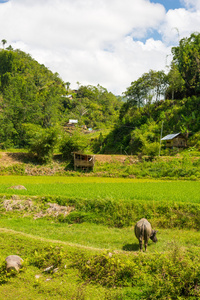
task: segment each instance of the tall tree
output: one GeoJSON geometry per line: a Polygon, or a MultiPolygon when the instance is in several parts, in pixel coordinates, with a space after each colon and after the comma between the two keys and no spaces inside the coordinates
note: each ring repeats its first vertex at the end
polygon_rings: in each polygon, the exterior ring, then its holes
{"type": "Polygon", "coordinates": [[[167,78],[166,74],[162,71],[155,71],[151,70],[147,73],[144,73],[139,79],[131,83],[131,85],[127,90],[125,93],[126,96],[131,107],[132,106],[136,106],[139,108],[145,104],[150,103],[153,101],[157,101],[161,99],[161,97],[165,98],[165,93],[167,85],[167,78]]]}
{"type": "Polygon", "coordinates": [[[173,98],[180,98],[184,97],[185,91],[185,82],[180,73],[176,64],[174,63],[172,63],[171,66],[171,68],[168,74],[168,78],[169,86],[167,90],[168,97],[173,100],[175,99],[173,98]]]}
{"type": "Polygon", "coordinates": [[[200,94],[200,33],[192,33],[189,38],[184,38],[180,40],[179,45],[180,46],[174,47],[172,48],[173,60],[173,64],[177,65],[179,72],[185,83],[186,96],[189,96],[194,95],[199,96],[200,94]]]}
{"type": "Polygon", "coordinates": [[[62,104],[62,95],[66,94],[66,90],[63,82],[56,73],[54,74],[45,67],[45,66],[38,63],[27,54],[18,50],[13,51],[9,50],[2,50],[0,53],[0,96],[1,100],[0,121],[0,127],[4,128],[7,123],[7,127],[6,130],[1,130],[0,137],[0,143],[10,140],[16,145],[20,145],[23,146],[23,133],[22,124],[29,123],[40,125],[45,128],[55,125],[60,119],[60,107],[62,104]]]}

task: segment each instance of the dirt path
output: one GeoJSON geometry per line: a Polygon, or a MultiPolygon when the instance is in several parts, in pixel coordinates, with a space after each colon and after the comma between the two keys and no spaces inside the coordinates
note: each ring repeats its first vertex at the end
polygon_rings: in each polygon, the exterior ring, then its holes
{"type": "MultiPolygon", "coordinates": [[[[104,252],[104,251],[108,251],[111,249],[100,248],[96,248],[82,245],[74,243],[66,242],[58,240],[54,240],[41,237],[29,234],[23,232],[10,229],[6,228],[0,228],[0,234],[1,232],[6,233],[11,233],[11,234],[24,236],[28,238],[33,239],[38,241],[47,242],[58,244],[67,245],[65,246],[75,247],[83,249],[99,251],[104,252]]],[[[125,252],[123,251],[118,250],[116,251],[112,251],[115,252],[125,252]]]]}

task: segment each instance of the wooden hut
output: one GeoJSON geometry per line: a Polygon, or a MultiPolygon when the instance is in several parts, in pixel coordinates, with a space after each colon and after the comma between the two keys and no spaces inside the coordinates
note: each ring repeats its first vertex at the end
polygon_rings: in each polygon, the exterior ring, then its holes
{"type": "Polygon", "coordinates": [[[93,170],[95,162],[95,156],[93,155],[83,154],[76,152],[73,153],[74,157],[74,170],[78,170],[76,169],[79,168],[83,170],[93,170]]]}
{"type": "Polygon", "coordinates": [[[175,133],[177,134],[170,134],[162,138],[161,141],[166,141],[166,147],[169,148],[183,148],[187,147],[187,140],[185,136],[184,138],[184,135],[180,133],[175,133]]]}

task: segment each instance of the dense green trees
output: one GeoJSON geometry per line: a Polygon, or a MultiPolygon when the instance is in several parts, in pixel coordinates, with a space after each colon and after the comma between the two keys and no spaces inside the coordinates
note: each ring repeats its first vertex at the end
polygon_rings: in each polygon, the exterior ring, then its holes
{"type": "Polygon", "coordinates": [[[127,88],[125,95],[128,101],[122,105],[120,112],[119,121],[112,132],[108,135],[103,151],[106,152],[115,151],[120,154],[122,148],[127,153],[135,153],[152,154],[153,152],[158,155],[158,145],[160,138],[160,131],[163,121],[164,127],[164,135],[171,133],[180,132],[184,133],[190,139],[189,144],[199,147],[200,117],[199,113],[200,109],[200,33],[193,33],[190,37],[181,39],[178,46],[172,48],[172,53],[173,57],[169,72],[166,74],[162,71],[150,71],[144,74],[127,88]]]}
{"type": "Polygon", "coordinates": [[[0,50],[0,103],[1,107],[0,114],[0,125],[1,131],[0,142],[7,146],[11,145],[24,146],[22,123],[31,123],[39,125],[45,128],[55,125],[59,118],[61,101],[61,96],[66,92],[63,81],[59,78],[58,74],[54,74],[45,67],[41,65],[31,58],[30,56],[19,50],[14,51],[6,50],[0,50]]]}
{"type": "Polygon", "coordinates": [[[182,98],[195,95],[196,96],[200,96],[200,33],[193,33],[189,38],[185,38],[181,39],[178,46],[172,48],[172,55],[173,57],[169,72],[170,73],[166,74],[162,71],[154,71],[150,70],[149,72],[144,74],[139,78],[135,81],[131,83],[131,86],[127,88],[125,94],[128,100],[129,107],[134,106],[140,107],[158,100],[167,99],[182,99],[182,98]]]}
{"type": "Polygon", "coordinates": [[[129,87],[125,93],[125,95],[128,99],[127,103],[128,101],[129,106],[136,106],[139,108],[144,105],[147,104],[151,104],[153,100],[154,101],[159,101],[157,100],[165,99],[165,95],[167,87],[168,81],[167,75],[162,71],[156,71],[150,70],[149,72],[144,74],[137,80],[131,83],[131,86],[129,87]]]}
{"type": "MultiPolygon", "coordinates": [[[[194,33],[188,38],[181,39],[178,46],[172,48],[173,58],[168,75],[161,71],[150,70],[132,83],[125,92],[123,99],[114,95],[101,86],[84,86],[77,82],[78,90],[72,90],[69,82],[64,83],[57,73],[53,73],[44,66],[39,64],[27,54],[19,50],[13,50],[9,48],[0,50],[0,147],[32,147],[32,151],[41,159],[38,148],[41,148],[46,157],[51,156],[57,139],[58,131],[61,133],[63,127],[71,119],[77,119],[79,128],[86,126],[95,129],[106,128],[113,129],[106,138],[101,136],[98,141],[95,149],[101,148],[101,152],[118,153],[141,153],[152,155],[158,151],[161,123],[165,124],[163,135],[175,132],[183,132],[191,139],[191,145],[199,145],[200,119],[199,113],[200,109],[200,33],[194,33]],[[56,131],[57,125],[60,130],[56,131]],[[47,143],[51,147],[46,147],[47,143]]],[[[67,134],[62,144],[62,150],[66,153],[79,148],[83,151],[86,142],[76,134],[67,134]],[[75,142],[80,139],[80,144],[75,142]]],[[[6,40],[1,43],[5,45],[6,40]]]]}
{"type": "Polygon", "coordinates": [[[101,86],[80,86],[77,91],[70,90],[70,82],[64,83],[57,73],[53,73],[47,68],[31,58],[31,56],[19,50],[0,49],[0,143],[1,147],[19,147],[30,146],[25,137],[27,127],[23,124],[33,124],[39,126],[38,128],[48,129],[57,125],[61,126],[67,123],[71,117],[78,119],[79,125],[84,125],[95,128],[104,127],[109,127],[116,122],[121,104],[121,99],[116,97],[101,86]]]}
{"type": "Polygon", "coordinates": [[[174,47],[172,49],[173,59],[173,63],[176,65],[179,72],[183,80],[184,80],[185,96],[190,96],[194,95],[199,96],[200,94],[200,33],[194,33],[188,38],[184,38],[180,40],[179,45],[180,46],[174,47]]]}
{"type": "Polygon", "coordinates": [[[114,129],[108,136],[104,142],[104,146],[102,150],[104,153],[108,153],[112,152],[117,153],[121,153],[121,148],[123,153],[134,154],[142,153],[148,155],[158,155],[158,146],[160,139],[161,128],[163,123],[163,136],[172,133],[183,132],[189,139],[189,145],[197,146],[199,150],[199,144],[200,120],[200,97],[193,96],[179,100],[166,100],[155,102],[150,105],[146,105],[140,108],[141,109],[132,107],[125,112],[123,110],[123,115],[114,129]]]}
{"type": "Polygon", "coordinates": [[[99,85],[97,87],[89,85],[90,86],[84,86],[80,85],[76,93],[73,94],[73,98],[71,100],[69,97],[64,99],[64,105],[66,109],[64,113],[70,117],[68,118],[78,119],[80,125],[85,125],[88,127],[96,128],[109,127],[113,126],[118,118],[119,114],[119,110],[122,103],[121,98],[118,98],[110,92],[109,92],[104,88],[99,85]]]}

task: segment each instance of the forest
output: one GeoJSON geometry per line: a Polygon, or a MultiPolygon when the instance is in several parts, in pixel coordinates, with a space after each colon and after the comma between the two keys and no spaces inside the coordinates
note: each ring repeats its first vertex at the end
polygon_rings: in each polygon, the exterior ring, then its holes
{"type": "Polygon", "coordinates": [[[77,82],[77,90],[70,89],[70,82],[63,82],[58,73],[54,73],[33,59],[30,55],[18,50],[14,50],[10,47],[0,49],[0,145],[1,149],[16,148],[26,148],[37,155],[41,161],[48,161],[56,149],[67,155],[74,150],[86,151],[96,153],[130,154],[157,155],[159,149],[161,128],[163,128],[163,135],[180,132],[188,139],[188,146],[200,150],[200,33],[193,33],[190,37],[181,39],[178,46],[171,49],[173,58],[167,74],[163,71],[156,71],[150,70],[132,83],[121,96],[117,96],[110,92],[100,85],[94,86],[84,86],[77,82]],[[73,131],[65,130],[70,119],[78,119],[78,124],[73,131]],[[97,133],[88,142],[88,128],[97,133]]]}

